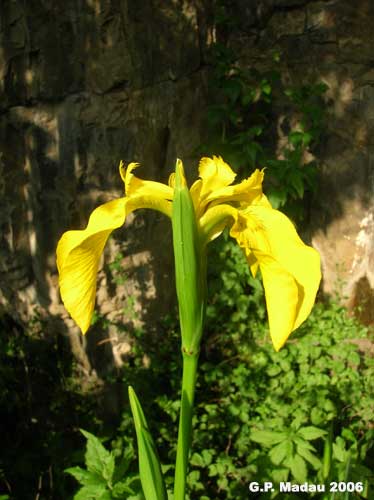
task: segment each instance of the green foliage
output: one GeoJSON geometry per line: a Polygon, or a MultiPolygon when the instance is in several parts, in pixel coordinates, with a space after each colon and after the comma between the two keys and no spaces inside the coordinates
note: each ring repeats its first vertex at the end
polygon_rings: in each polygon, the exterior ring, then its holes
{"type": "MultiPolygon", "coordinates": [[[[204,491],[208,498],[243,498],[250,481],[284,481],[289,479],[298,482],[308,481],[316,483],[327,478],[323,474],[323,453],[324,443],[332,422],[334,429],[333,448],[331,470],[328,475],[333,480],[364,481],[367,490],[373,478],[369,451],[373,444],[373,433],[369,426],[374,399],[374,371],[372,359],[360,352],[356,342],[368,333],[347,316],[344,310],[333,304],[328,307],[318,306],[308,322],[280,353],[275,353],[268,341],[264,342],[265,326],[251,321],[256,343],[238,332],[231,340],[223,335],[216,339],[213,363],[208,357],[202,365],[200,400],[195,421],[193,469],[190,476],[191,498],[198,498],[199,491],[204,491]],[[217,359],[218,351],[225,354],[217,359]],[[348,458],[350,465],[347,474],[348,458]]],[[[364,498],[371,498],[367,492],[364,498]]]]}
{"type": "MultiPolygon", "coordinates": [[[[290,339],[280,353],[275,353],[269,340],[261,282],[251,276],[240,249],[226,236],[210,248],[210,284],[207,321],[201,353],[190,472],[188,477],[189,499],[196,500],[247,498],[249,481],[279,481],[287,478],[297,483],[306,477],[308,482],[326,484],[330,481],[362,481],[364,489],[360,497],[351,492],[349,498],[371,498],[373,489],[373,454],[374,361],[359,345],[369,334],[335,302],[317,305],[308,320],[290,339]]],[[[94,404],[78,393],[70,378],[72,367],[63,347],[45,342],[40,325],[35,324],[33,334],[7,329],[1,335],[0,392],[2,423],[6,427],[0,461],[0,494],[16,499],[28,498],[30,490],[35,498],[39,476],[43,478],[43,498],[72,498],[75,486],[70,478],[61,472],[68,467],[81,486],[74,498],[142,498],[137,473],[135,438],[129,403],[124,404],[121,422],[103,432],[102,425],[94,417],[94,404]],[[91,432],[106,436],[107,451],[98,440],[87,434],[86,465],[82,466],[84,455],[75,429],[82,421],[91,432]],[[52,492],[43,474],[50,467],[54,481],[52,492]],[[38,421],[28,420],[28,414],[38,421]]],[[[125,363],[122,375],[122,391],[131,383],[142,396],[144,413],[152,416],[148,424],[159,451],[167,490],[172,491],[179,405],[178,394],[181,371],[179,350],[180,340],[175,315],[163,320],[156,335],[147,335],[141,330],[136,331],[136,345],[125,363]],[[150,362],[144,364],[145,354],[150,362]]],[[[313,496],[318,500],[332,500],[320,493],[313,496]]],[[[337,493],[333,500],[346,500],[342,493],[337,493]]],[[[262,492],[261,500],[271,497],[262,492]]]]}
{"type": "Polygon", "coordinates": [[[111,274],[111,280],[117,285],[123,285],[127,282],[128,278],[127,272],[122,264],[123,258],[124,260],[124,255],[120,252],[118,252],[115,257],[113,261],[108,264],[108,267],[111,274]]]}
{"type": "Polygon", "coordinates": [[[97,437],[87,431],[81,430],[82,434],[87,438],[85,457],[85,469],[78,466],[66,469],[65,472],[71,475],[79,482],[81,486],[79,490],[74,496],[74,500],[114,500],[118,499],[139,500],[143,500],[138,475],[130,472],[129,467],[133,459],[133,455],[130,448],[123,457],[119,464],[116,465],[114,452],[108,452],[97,437]]]}
{"type": "Polygon", "coordinates": [[[42,317],[37,313],[30,320],[27,328],[23,329],[10,318],[5,316],[0,318],[0,427],[2,431],[2,442],[0,456],[0,494],[9,495],[12,500],[35,498],[40,490],[45,498],[67,498],[71,487],[64,477],[63,470],[71,461],[79,447],[79,441],[75,429],[79,424],[89,426],[95,433],[100,429],[101,423],[95,414],[97,405],[95,401],[85,397],[76,381],[75,370],[69,344],[62,335],[54,336],[47,332],[42,317]]]}
{"type": "MultiPolygon", "coordinates": [[[[318,148],[325,125],[325,106],[322,98],[328,87],[323,83],[307,83],[294,87],[286,85],[282,74],[280,53],[274,52],[272,61],[268,61],[267,68],[260,71],[238,59],[237,51],[231,49],[229,43],[217,42],[211,47],[210,60],[212,71],[210,93],[214,99],[208,109],[208,139],[201,149],[204,154],[220,154],[239,172],[246,176],[256,168],[266,167],[266,191],[274,208],[284,207],[293,217],[303,218],[303,199],[305,192],[313,193],[316,187],[317,164],[312,153],[318,148]]],[[[223,3],[217,6],[218,13],[218,30],[232,29],[235,22],[226,9],[223,3]]]]}
{"type": "MultiPolygon", "coordinates": [[[[209,260],[214,268],[211,272],[207,322],[202,347],[190,471],[188,477],[190,500],[246,498],[250,481],[290,481],[327,484],[331,481],[362,481],[364,486],[363,493],[350,493],[350,498],[370,498],[373,482],[371,451],[374,443],[371,427],[374,398],[374,360],[360,348],[361,340],[367,338],[368,332],[346,313],[335,301],[317,306],[308,320],[291,338],[279,353],[275,353],[269,340],[261,283],[250,276],[245,259],[225,236],[221,243],[212,246],[209,260]]],[[[179,406],[178,394],[180,374],[177,325],[172,317],[163,325],[162,342],[140,346],[131,363],[131,370],[125,367],[126,383],[133,383],[143,396],[146,414],[152,414],[151,431],[157,442],[167,487],[171,493],[175,452],[179,406]],[[152,361],[146,370],[140,361],[146,351],[152,361]]],[[[131,425],[126,408],[119,434],[128,433],[131,425]]],[[[328,500],[320,492],[313,495],[320,500],[328,500]]],[[[335,500],[345,499],[341,493],[335,493],[335,500]]],[[[270,498],[269,494],[262,493],[261,499],[270,498]]],[[[278,494],[278,498],[287,498],[286,494],[278,494]]]]}

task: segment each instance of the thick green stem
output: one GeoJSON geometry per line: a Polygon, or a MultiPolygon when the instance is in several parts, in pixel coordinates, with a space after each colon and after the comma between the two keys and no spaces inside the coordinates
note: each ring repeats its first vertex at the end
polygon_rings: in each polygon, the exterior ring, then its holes
{"type": "Polygon", "coordinates": [[[191,442],[192,417],[199,350],[205,315],[206,279],[206,256],[205,249],[201,242],[193,200],[187,186],[183,168],[182,161],[177,160],[175,176],[175,183],[172,214],[173,238],[177,294],[178,298],[183,360],[183,369],[181,405],[178,436],[174,491],[174,500],[185,500],[186,478],[188,467],[188,460],[191,442]]]}
{"type": "Polygon", "coordinates": [[[183,373],[182,384],[181,407],[179,425],[176,464],[174,490],[174,500],[185,500],[186,480],[188,465],[188,459],[191,442],[192,418],[196,380],[198,360],[198,353],[190,353],[183,351],[183,373]]]}

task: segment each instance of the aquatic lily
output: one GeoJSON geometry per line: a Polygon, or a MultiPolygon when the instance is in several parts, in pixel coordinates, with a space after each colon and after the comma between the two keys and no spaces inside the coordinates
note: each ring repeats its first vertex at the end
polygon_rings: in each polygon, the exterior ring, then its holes
{"type": "MultiPolygon", "coordinates": [[[[207,244],[219,235],[227,227],[244,252],[253,275],[261,271],[265,293],[271,337],[275,349],[279,350],[292,332],[307,318],[314,303],[320,280],[320,261],[318,253],[312,248],[304,244],[298,235],[292,222],[282,213],[273,209],[262,191],[264,172],[257,170],[248,178],[237,184],[233,184],[236,174],[222,158],[213,156],[213,158],[201,158],[199,166],[199,178],[189,190],[195,212],[199,249],[204,254],[207,244]]],[[[60,277],[60,291],[65,307],[84,333],[89,329],[95,302],[97,273],[101,254],[111,232],[124,224],[127,215],[138,208],[152,208],[172,217],[172,208],[175,186],[175,174],[170,175],[169,185],[137,178],[132,174],[138,163],[130,163],[126,169],[121,161],[120,173],[125,185],[125,196],[101,205],[92,212],[86,229],[66,232],[60,239],[57,249],[57,264],[60,277]]],[[[182,162],[178,159],[177,168],[184,179],[182,162]]]]}

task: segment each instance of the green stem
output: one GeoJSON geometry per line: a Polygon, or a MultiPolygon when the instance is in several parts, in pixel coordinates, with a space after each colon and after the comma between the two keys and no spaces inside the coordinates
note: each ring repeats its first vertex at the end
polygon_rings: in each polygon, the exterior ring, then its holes
{"type": "Polygon", "coordinates": [[[190,353],[183,350],[183,373],[182,384],[181,407],[179,423],[177,451],[174,490],[174,500],[185,500],[186,479],[188,466],[188,459],[191,441],[192,419],[198,359],[198,353],[190,353]]]}

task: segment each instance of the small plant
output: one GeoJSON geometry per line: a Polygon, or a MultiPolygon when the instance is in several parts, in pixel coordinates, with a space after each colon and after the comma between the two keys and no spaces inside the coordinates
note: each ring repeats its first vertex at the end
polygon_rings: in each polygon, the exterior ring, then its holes
{"type": "Polygon", "coordinates": [[[139,500],[143,499],[140,482],[138,474],[131,473],[129,468],[134,458],[134,453],[129,447],[122,457],[120,463],[116,464],[115,456],[113,452],[107,451],[98,438],[87,431],[81,430],[87,441],[86,445],[85,462],[86,468],[82,468],[78,466],[69,468],[64,471],[71,475],[80,483],[81,487],[79,491],[74,495],[74,500],[114,500],[118,499],[139,500]]]}

